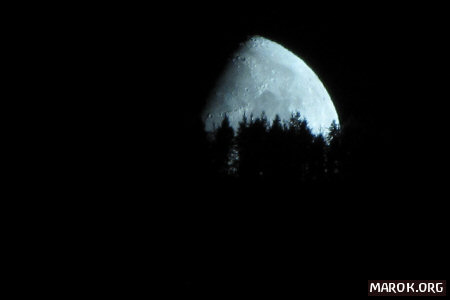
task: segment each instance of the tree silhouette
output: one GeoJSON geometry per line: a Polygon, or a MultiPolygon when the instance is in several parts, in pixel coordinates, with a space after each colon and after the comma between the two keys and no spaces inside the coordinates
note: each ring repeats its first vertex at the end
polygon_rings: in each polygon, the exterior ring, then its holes
{"type": "Polygon", "coordinates": [[[248,123],[245,115],[239,127],[237,138],[237,148],[239,160],[238,175],[244,178],[250,178],[248,177],[256,178],[263,175],[266,159],[266,151],[265,147],[267,139],[268,122],[264,112],[260,118],[254,118],[252,114],[248,123]]]}
{"type": "Polygon", "coordinates": [[[280,118],[277,114],[274,120],[273,119],[272,126],[268,129],[266,148],[267,161],[266,166],[265,174],[266,178],[281,179],[285,177],[285,170],[287,165],[286,154],[287,147],[286,142],[286,138],[285,129],[280,118]]]}
{"type": "Polygon", "coordinates": [[[329,133],[327,137],[328,149],[327,148],[326,170],[329,178],[336,178],[341,170],[340,171],[342,161],[344,154],[342,150],[341,129],[334,119],[329,129],[329,133]]]}
{"type": "Polygon", "coordinates": [[[316,135],[312,134],[307,122],[299,113],[292,114],[288,121],[282,122],[278,114],[270,124],[263,112],[258,118],[251,115],[249,119],[244,115],[235,134],[226,115],[220,127],[215,130],[211,141],[210,152],[211,170],[217,175],[222,176],[233,175],[240,179],[282,181],[293,180],[300,183],[317,182],[324,182],[335,179],[341,170],[344,154],[342,142],[342,133],[337,123],[333,122],[330,126],[329,133],[326,137],[322,134],[316,135]]]}
{"type": "Polygon", "coordinates": [[[225,175],[229,173],[230,156],[233,145],[234,135],[234,130],[230,125],[228,116],[225,116],[222,122],[220,127],[215,130],[211,148],[212,157],[211,161],[213,170],[220,175],[225,175]]]}
{"type": "Polygon", "coordinates": [[[308,178],[307,179],[314,181],[324,181],[326,178],[326,160],[327,162],[326,150],[327,146],[326,139],[322,134],[320,134],[314,137],[311,149],[310,155],[311,155],[308,178]]]}
{"type": "Polygon", "coordinates": [[[304,182],[308,174],[311,163],[311,154],[314,137],[311,132],[307,124],[307,121],[301,117],[300,113],[292,114],[288,124],[286,139],[287,154],[289,159],[289,163],[287,166],[288,177],[299,179],[304,182]]]}

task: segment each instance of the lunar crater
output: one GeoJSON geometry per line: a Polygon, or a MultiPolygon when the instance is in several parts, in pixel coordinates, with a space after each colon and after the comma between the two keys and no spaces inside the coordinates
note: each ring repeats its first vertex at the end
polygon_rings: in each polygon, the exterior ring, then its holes
{"type": "Polygon", "coordinates": [[[206,131],[212,131],[220,125],[225,114],[229,117],[230,125],[237,131],[240,122],[245,115],[259,117],[263,111],[270,122],[277,114],[282,120],[287,121],[293,113],[300,112],[301,116],[307,121],[314,134],[324,133],[326,136],[329,127],[334,120],[339,125],[338,116],[331,99],[323,84],[315,73],[297,56],[279,44],[259,36],[254,36],[240,46],[218,81],[214,91],[209,98],[202,114],[206,131]]]}

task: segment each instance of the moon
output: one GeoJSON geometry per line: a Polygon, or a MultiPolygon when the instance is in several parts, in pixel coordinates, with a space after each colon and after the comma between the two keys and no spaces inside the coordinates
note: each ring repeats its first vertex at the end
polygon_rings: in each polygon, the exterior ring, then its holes
{"type": "Polygon", "coordinates": [[[330,126],[334,120],[339,126],[339,119],[333,103],[324,85],[310,67],[300,58],[279,44],[260,36],[253,36],[240,46],[230,60],[208,99],[201,116],[207,132],[211,132],[220,125],[226,114],[229,118],[230,124],[236,131],[245,114],[249,119],[251,115],[258,118],[264,112],[268,120],[273,120],[277,114],[283,122],[289,120],[292,114],[298,112],[307,122],[313,134],[328,134],[330,126]]]}

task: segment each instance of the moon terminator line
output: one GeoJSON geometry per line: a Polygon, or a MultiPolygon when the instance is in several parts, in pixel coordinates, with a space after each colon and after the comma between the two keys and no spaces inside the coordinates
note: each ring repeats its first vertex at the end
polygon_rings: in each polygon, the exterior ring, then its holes
{"type": "Polygon", "coordinates": [[[330,126],[333,121],[339,124],[338,116],[333,103],[326,89],[318,77],[306,63],[290,51],[276,43],[260,36],[253,36],[236,51],[217,83],[210,96],[202,113],[202,119],[205,125],[205,130],[210,132],[220,125],[223,119],[227,114],[231,125],[236,131],[244,115],[259,117],[264,112],[270,122],[277,115],[284,121],[289,120],[292,114],[299,112],[303,118],[307,121],[312,133],[316,135],[321,133],[327,135],[330,126]]]}

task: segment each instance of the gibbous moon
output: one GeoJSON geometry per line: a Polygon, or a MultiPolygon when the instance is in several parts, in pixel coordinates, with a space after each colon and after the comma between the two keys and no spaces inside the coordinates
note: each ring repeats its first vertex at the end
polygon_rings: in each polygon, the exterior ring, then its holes
{"type": "Polygon", "coordinates": [[[240,46],[233,56],[209,98],[203,111],[202,116],[205,126],[205,130],[211,132],[215,127],[219,127],[226,114],[232,127],[237,130],[244,115],[258,117],[264,112],[269,120],[273,120],[277,114],[283,120],[289,120],[292,113],[300,112],[301,116],[306,120],[313,134],[328,134],[329,128],[333,121],[339,124],[338,116],[332,101],[326,89],[318,77],[304,61],[281,45],[260,36],[254,36],[240,46]]]}

